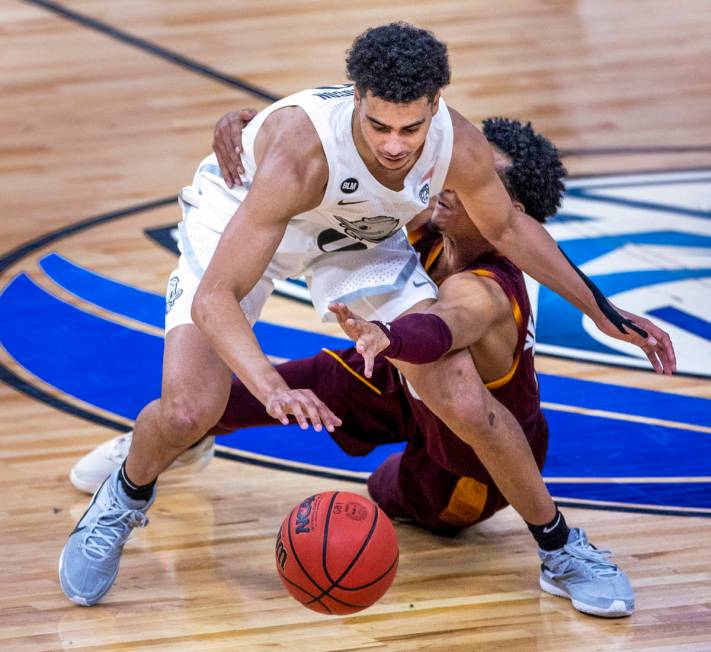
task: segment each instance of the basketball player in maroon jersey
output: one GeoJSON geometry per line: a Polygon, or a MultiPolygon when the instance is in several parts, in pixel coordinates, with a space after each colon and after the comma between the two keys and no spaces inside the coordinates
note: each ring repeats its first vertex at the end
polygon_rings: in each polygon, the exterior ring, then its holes
{"type": "MultiPolygon", "coordinates": [[[[162,394],[138,415],[127,458],[102,487],[67,540],[60,557],[59,573],[62,590],[76,605],[91,606],[103,598],[115,581],[124,544],[133,528],[147,525],[147,512],[155,500],[157,476],[201,437],[223,412],[229,394],[231,373],[236,373],[280,422],[287,423],[293,414],[301,427],[334,429],[341,421],[313,391],[287,386],[265,356],[251,330],[275,278],[309,273],[312,296],[326,317],[328,302],[364,299],[357,308],[371,317],[391,320],[430,302],[437,289],[414,259],[398,227],[411,221],[433,193],[452,188],[480,229],[495,246],[532,275],[585,311],[603,332],[642,347],[660,372],[673,373],[673,351],[667,335],[646,319],[616,309],[563,254],[540,226],[515,209],[494,168],[492,151],[482,134],[458,112],[448,109],[440,94],[451,78],[446,46],[430,33],[402,22],[369,29],[355,40],[346,60],[351,84],[302,91],[264,109],[247,130],[245,160],[248,185],[239,192],[229,190],[211,153],[198,167],[193,183],[182,190],[181,259],[173,278],[183,284],[182,300],[168,303],[162,394]],[[339,241],[358,240],[331,251],[333,230],[339,241]]],[[[394,329],[419,330],[427,323],[437,337],[433,347],[406,347],[407,337],[398,336],[402,351],[388,355],[405,373],[424,401],[476,452],[501,490],[530,525],[545,532],[560,532],[563,525],[516,418],[488,393],[468,353],[461,349],[439,360],[434,353],[451,345],[447,323],[435,314],[408,315],[394,329]],[[411,348],[427,351],[427,356],[410,355],[411,348]],[[509,471],[513,458],[519,473],[513,477],[509,471]],[[407,365],[430,361],[436,366],[407,365]]]]}
{"type": "MultiPolygon", "coordinates": [[[[444,191],[412,222],[408,233],[428,273],[439,284],[439,299],[425,315],[414,315],[414,330],[407,317],[393,321],[387,336],[382,326],[360,320],[341,306],[333,307],[345,331],[358,341],[357,347],[335,352],[326,350],[313,357],[278,365],[277,370],[288,384],[314,391],[344,422],[330,436],[350,455],[365,455],[378,445],[406,441],[405,451],[390,457],[368,478],[369,493],[391,517],[405,519],[437,533],[451,535],[492,515],[509,504],[476,454],[422,403],[385,356],[374,357],[381,350],[395,358],[428,361],[451,350],[468,348],[488,391],[518,420],[539,472],[544,463],[548,439],[547,426],[541,408],[533,361],[534,330],[522,273],[484,239],[453,192],[444,191]]],[[[543,526],[529,525],[544,563],[539,584],[544,590],[571,598],[576,609],[602,616],[621,616],[633,613],[634,595],[625,575],[590,544],[581,529],[569,529],[558,510],[554,520],[543,526]]],[[[483,133],[494,147],[496,170],[517,207],[541,223],[559,207],[565,171],[554,146],[527,125],[504,119],[485,120],[483,133]]],[[[210,435],[276,423],[242,383],[234,380],[225,414],[210,435]]],[[[119,448],[111,440],[82,459],[72,471],[91,485],[112,471],[103,467],[108,449],[119,448]]],[[[219,132],[228,134],[232,144],[239,143],[240,121],[249,119],[250,112],[235,113],[219,132]]],[[[232,159],[230,175],[239,176],[238,158],[232,159]]],[[[125,451],[116,451],[115,457],[125,457],[125,451]]],[[[198,455],[205,464],[210,456],[198,455]]]]}
{"type": "MultiPolygon", "coordinates": [[[[534,366],[535,331],[523,274],[485,240],[465,211],[456,194],[445,190],[410,224],[409,237],[430,277],[439,285],[439,297],[426,314],[432,318],[426,323],[419,314],[401,318],[388,325],[363,321],[341,304],[332,307],[346,333],[357,342],[355,347],[342,351],[325,350],[313,357],[276,366],[288,385],[309,388],[322,398],[344,423],[330,435],[348,455],[365,455],[378,445],[406,441],[405,451],[390,456],[368,479],[369,493],[390,517],[410,521],[439,534],[452,535],[509,505],[474,450],[432,413],[386,357],[427,361],[450,350],[468,349],[487,388],[514,416],[520,424],[540,472],[545,461],[549,433],[542,411],[534,366]]],[[[575,608],[594,615],[610,617],[630,615],[634,609],[634,593],[625,574],[589,542],[583,530],[568,527],[560,511],[549,527],[528,525],[538,544],[542,563],[540,585],[545,591],[571,599],[575,608]]],[[[526,124],[499,118],[484,121],[483,132],[494,148],[497,171],[517,207],[541,223],[559,207],[565,171],[554,146],[526,124]]],[[[236,429],[276,423],[241,382],[234,380],[226,412],[211,434],[232,432],[236,429]]]]}

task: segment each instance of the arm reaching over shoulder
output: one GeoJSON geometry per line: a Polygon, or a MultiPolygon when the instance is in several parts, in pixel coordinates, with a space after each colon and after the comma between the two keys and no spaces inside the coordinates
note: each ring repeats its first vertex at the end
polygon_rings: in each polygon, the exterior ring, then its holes
{"type": "Polygon", "coordinates": [[[569,261],[542,225],[515,208],[495,169],[491,148],[481,132],[459,114],[451,109],[455,137],[452,158],[445,186],[456,191],[469,216],[487,240],[518,267],[569,301],[589,316],[601,331],[615,338],[633,343],[644,351],[657,371],[670,374],[676,369],[674,353],[668,336],[645,319],[627,313],[623,314],[609,303],[589,279],[569,261]]]}
{"type": "Polygon", "coordinates": [[[289,220],[295,215],[313,208],[320,203],[328,176],[328,169],[318,136],[305,113],[299,108],[283,108],[269,116],[260,130],[255,146],[258,169],[251,188],[244,201],[227,226],[197,290],[192,307],[192,317],[195,323],[206,335],[215,351],[236,374],[254,396],[264,404],[270,415],[288,424],[287,414],[293,414],[303,429],[309,420],[318,431],[323,423],[331,431],[340,421],[311,391],[290,389],[261,350],[239,303],[258,282],[281,241],[289,220]]]}
{"type": "Polygon", "coordinates": [[[256,109],[244,108],[223,115],[215,125],[213,137],[213,149],[216,155],[222,175],[227,185],[231,188],[235,185],[243,185],[241,179],[244,169],[241,161],[242,145],[242,130],[257,113],[256,109]]]}

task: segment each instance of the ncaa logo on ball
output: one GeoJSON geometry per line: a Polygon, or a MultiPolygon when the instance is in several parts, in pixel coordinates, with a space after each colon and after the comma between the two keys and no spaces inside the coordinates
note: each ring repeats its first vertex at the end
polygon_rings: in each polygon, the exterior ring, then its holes
{"type": "Polygon", "coordinates": [[[307,498],[299,505],[296,516],[296,527],[295,534],[308,533],[312,530],[308,527],[311,525],[310,520],[312,510],[315,496],[311,496],[307,498]]]}

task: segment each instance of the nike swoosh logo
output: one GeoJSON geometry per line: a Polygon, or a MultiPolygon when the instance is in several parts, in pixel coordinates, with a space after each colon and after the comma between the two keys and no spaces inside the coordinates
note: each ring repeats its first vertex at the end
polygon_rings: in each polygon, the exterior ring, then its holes
{"type": "Polygon", "coordinates": [[[418,283],[414,281],[413,282],[414,287],[421,287],[425,285],[429,284],[429,281],[425,281],[418,283]]]}
{"type": "Polygon", "coordinates": [[[543,534],[547,534],[553,531],[559,523],[561,515],[560,516],[560,512],[557,519],[555,523],[549,528],[544,527],[543,530],[543,534]]]}
{"type": "Polygon", "coordinates": [[[337,203],[339,206],[354,205],[354,204],[367,203],[368,200],[353,201],[349,201],[339,200],[337,203]]]}

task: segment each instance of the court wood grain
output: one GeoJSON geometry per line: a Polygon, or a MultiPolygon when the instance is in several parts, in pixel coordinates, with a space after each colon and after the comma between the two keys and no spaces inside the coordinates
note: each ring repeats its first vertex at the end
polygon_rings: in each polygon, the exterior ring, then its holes
{"type": "MultiPolygon", "coordinates": [[[[565,508],[568,523],[585,527],[595,543],[612,549],[637,590],[637,612],[630,619],[607,621],[576,613],[567,601],[542,593],[537,587],[538,559],[531,537],[511,507],[455,539],[442,539],[406,525],[397,525],[402,557],[393,588],[371,609],[348,617],[326,618],[302,608],[285,593],[274,570],[273,541],[282,516],[303,496],[335,487],[366,494],[363,483],[327,479],[218,459],[200,475],[170,474],[161,479],[150,526],[128,542],[117,584],[100,605],[89,610],[70,605],[57,586],[57,558],[67,535],[88,503],[69,483],[67,475],[76,458],[117,432],[56,410],[8,386],[0,384],[0,578],[0,649],[5,650],[582,650],[711,650],[711,519],[565,508]]],[[[368,26],[402,18],[425,26],[449,43],[454,74],[446,100],[474,121],[496,114],[529,119],[570,155],[565,160],[572,175],[711,167],[711,125],[711,12],[706,0],[623,2],[611,0],[467,2],[463,0],[336,3],[323,0],[119,1],[71,0],[62,5],[280,96],[306,87],[343,80],[343,54],[355,35],[368,26]],[[664,144],[689,149],[664,152],[664,144]]],[[[266,100],[186,69],[26,2],[3,0],[0,4],[0,189],[3,205],[0,256],[43,234],[100,214],[175,195],[210,148],[212,123],[225,111],[240,106],[264,107],[266,100]]],[[[2,287],[21,270],[37,276],[37,260],[54,250],[100,273],[159,294],[176,259],[144,238],[143,229],[178,221],[178,205],[171,204],[114,221],[51,243],[0,271],[2,287]]],[[[708,398],[709,381],[683,377],[666,379],[645,372],[539,357],[539,371],[708,398]]],[[[336,328],[319,324],[309,307],[272,297],[263,316],[268,320],[338,335],[336,328]]],[[[22,378],[71,402],[75,400],[31,377],[0,348],[0,360],[22,378]]]]}

